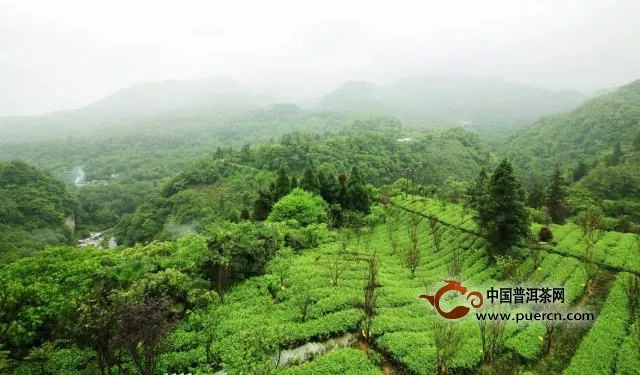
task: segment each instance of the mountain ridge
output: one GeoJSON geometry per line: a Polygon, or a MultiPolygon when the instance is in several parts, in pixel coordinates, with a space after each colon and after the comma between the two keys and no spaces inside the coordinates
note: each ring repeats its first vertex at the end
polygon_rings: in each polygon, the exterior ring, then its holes
{"type": "MultiPolygon", "coordinates": [[[[286,104],[295,104],[311,111],[324,111],[357,114],[379,115],[386,114],[398,117],[410,126],[431,127],[469,126],[478,131],[502,129],[516,129],[541,117],[572,108],[584,99],[582,95],[573,91],[555,92],[491,77],[479,78],[436,76],[426,76],[402,78],[387,86],[381,86],[365,81],[347,81],[337,89],[325,94],[316,105],[310,107],[294,101],[286,104]]],[[[184,81],[176,80],[143,82],[122,89],[85,107],[73,110],[63,110],[38,116],[0,117],[0,129],[4,136],[4,141],[27,141],[63,138],[69,136],[94,137],[95,130],[110,132],[124,130],[135,130],[148,125],[147,120],[168,115],[175,123],[170,126],[183,126],[184,121],[177,121],[175,117],[193,118],[200,113],[204,122],[207,113],[215,109],[225,108],[233,112],[247,112],[284,102],[266,94],[256,93],[229,77],[219,77],[184,81]]]]}
{"type": "Polygon", "coordinates": [[[326,95],[320,102],[320,108],[341,111],[349,111],[349,104],[358,103],[350,110],[357,112],[362,111],[362,106],[370,110],[382,110],[411,121],[425,121],[435,124],[452,124],[477,123],[483,125],[514,125],[521,127],[530,123],[541,117],[570,110],[584,101],[586,96],[574,90],[547,90],[524,84],[511,82],[500,78],[452,76],[424,75],[422,76],[400,78],[389,85],[382,87],[366,82],[357,82],[349,81],[326,95]],[[343,98],[343,103],[336,102],[338,98],[343,98]]]}
{"type": "Polygon", "coordinates": [[[632,140],[640,134],[640,78],[620,87],[606,94],[590,99],[571,111],[553,116],[544,117],[510,137],[501,146],[502,152],[513,160],[515,165],[525,173],[533,173],[550,170],[557,164],[568,167],[580,162],[593,163],[613,149],[617,142],[621,143],[623,148],[629,148],[632,140]]]}

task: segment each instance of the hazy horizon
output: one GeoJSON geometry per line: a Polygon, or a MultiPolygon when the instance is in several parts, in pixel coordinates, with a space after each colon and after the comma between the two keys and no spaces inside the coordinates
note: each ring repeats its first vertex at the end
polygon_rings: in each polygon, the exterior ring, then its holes
{"type": "Polygon", "coordinates": [[[269,93],[287,100],[299,100],[313,94],[324,94],[348,80],[362,80],[384,85],[398,78],[426,75],[497,77],[510,81],[552,90],[573,89],[586,94],[627,83],[640,77],[640,27],[633,19],[640,10],[640,3],[630,0],[613,2],[597,1],[539,1],[534,3],[503,0],[439,2],[402,1],[391,4],[373,4],[364,1],[315,3],[238,1],[230,4],[206,1],[165,2],[159,1],[136,1],[84,2],[77,0],[51,2],[27,0],[13,3],[0,1],[0,112],[0,116],[33,115],[64,109],[79,108],[101,99],[116,91],[141,82],[211,78],[228,76],[258,93],[269,93]]]}

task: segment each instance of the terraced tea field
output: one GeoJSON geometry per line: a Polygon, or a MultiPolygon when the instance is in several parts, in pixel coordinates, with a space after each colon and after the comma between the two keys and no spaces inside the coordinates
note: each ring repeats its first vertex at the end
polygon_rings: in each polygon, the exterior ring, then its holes
{"type": "MultiPolygon", "coordinates": [[[[225,303],[207,315],[216,326],[212,349],[228,373],[247,373],[246,359],[271,351],[276,361],[279,350],[296,347],[311,341],[322,341],[350,332],[369,338],[360,340],[353,348],[338,348],[297,366],[291,363],[281,372],[289,374],[347,374],[400,373],[430,374],[436,372],[438,355],[436,340],[443,319],[419,294],[433,294],[449,276],[449,271],[455,256],[461,261],[461,270],[458,279],[470,290],[484,291],[489,287],[533,285],[565,288],[565,307],[572,309],[599,309],[595,323],[586,332],[572,357],[564,359],[564,373],[569,374],[639,374],[640,364],[631,332],[632,321],[625,292],[626,274],[604,269],[612,281],[598,286],[607,299],[603,304],[585,295],[585,272],[582,261],[576,258],[583,250],[579,228],[572,224],[551,227],[557,244],[540,250],[537,268],[527,248],[515,249],[528,259],[517,266],[517,278],[499,280],[499,269],[490,263],[485,242],[475,234],[476,228],[471,216],[458,206],[417,197],[396,197],[394,206],[387,210],[387,220],[397,220],[397,228],[380,222],[373,230],[345,241],[336,241],[293,255],[280,256],[271,263],[269,274],[251,279],[233,288],[225,297],[225,303]],[[406,265],[406,254],[411,245],[409,230],[418,217],[403,208],[439,218],[439,251],[434,245],[433,231],[428,219],[422,218],[417,227],[419,261],[413,277],[406,265]],[[374,254],[378,261],[374,292],[374,314],[366,315],[365,285],[370,274],[370,261],[374,254]]],[[[546,328],[543,322],[510,322],[506,324],[496,352],[512,373],[536,373],[536,365],[545,360],[546,328]]],[[[480,325],[473,311],[454,323],[462,340],[446,368],[453,373],[477,373],[496,364],[485,365],[480,325]]],[[[640,271],[640,251],[634,235],[610,232],[596,245],[596,260],[606,265],[640,271]]],[[[201,358],[204,363],[206,354],[201,344],[206,330],[200,315],[186,320],[170,339],[172,347],[184,354],[184,359],[201,358]]],[[[162,358],[163,362],[186,366],[178,352],[162,358]]],[[[445,301],[450,307],[464,300],[459,296],[445,301]]],[[[527,312],[530,305],[516,305],[511,311],[527,312]]],[[[486,301],[483,309],[489,309],[491,304],[486,301]]]]}

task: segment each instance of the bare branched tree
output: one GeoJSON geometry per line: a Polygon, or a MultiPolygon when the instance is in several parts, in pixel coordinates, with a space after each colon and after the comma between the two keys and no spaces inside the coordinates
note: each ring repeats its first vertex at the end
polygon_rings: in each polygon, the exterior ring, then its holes
{"type": "Polygon", "coordinates": [[[421,220],[419,216],[415,214],[411,214],[411,222],[408,231],[410,242],[410,248],[407,252],[406,257],[406,264],[411,273],[411,277],[413,278],[420,261],[420,250],[418,246],[418,226],[421,220]]]}
{"type": "Polygon", "coordinates": [[[130,306],[124,310],[122,321],[122,329],[118,337],[117,342],[126,349],[141,375],[155,375],[157,362],[161,351],[161,345],[166,337],[171,331],[173,327],[173,322],[171,318],[171,312],[168,303],[163,299],[152,299],[141,303],[130,306]]]}
{"type": "Polygon", "coordinates": [[[443,319],[437,321],[433,327],[434,339],[434,343],[436,350],[436,359],[434,371],[437,374],[446,374],[449,372],[449,368],[451,361],[460,348],[464,341],[464,336],[460,330],[459,326],[452,322],[443,319]]]}
{"type": "Polygon", "coordinates": [[[462,269],[462,262],[461,251],[458,246],[454,246],[452,250],[452,257],[450,262],[448,266],[448,272],[450,277],[455,278],[459,276],[462,269]]]}
{"type": "MultiPolygon", "coordinates": [[[[552,339],[553,341],[553,335],[559,327],[561,322],[559,317],[558,320],[554,319],[546,319],[543,321],[545,329],[545,354],[549,353],[551,349],[552,339]]],[[[552,316],[556,313],[558,313],[551,304],[545,304],[542,308],[543,315],[547,317],[552,316]]]]}
{"type": "Polygon", "coordinates": [[[379,287],[378,280],[378,274],[379,260],[377,255],[375,252],[364,259],[367,265],[367,275],[364,287],[364,301],[363,306],[364,316],[363,329],[362,331],[367,347],[372,340],[372,332],[373,320],[376,313],[377,289],[379,287]]]}
{"type": "Polygon", "coordinates": [[[578,223],[581,229],[582,237],[586,245],[583,263],[587,281],[585,287],[589,295],[593,295],[595,283],[599,270],[598,266],[595,263],[595,245],[604,235],[604,229],[603,215],[596,210],[589,210],[582,213],[578,219],[578,223]]]}
{"type": "Polygon", "coordinates": [[[436,252],[441,250],[441,239],[440,224],[437,217],[433,216],[429,217],[429,221],[432,233],[432,237],[434,246],[436,252]]]}
{"type": "MultiPolygon", "coordinates": [[[[496,357],[500,348],[501,349],[504,338],[504,330],[506,325],[506,321],[501,319],[494,320],[479,320],[481,338],[483,354],[485,363],[492,363],[496,357]]],[[[496,310],[495,312],[499,314],[500,312],[496,310]]]]}
{"type": "Polygon", "coordinates": [[[398,245],[398,234],[397,232],[399,227],[399,223],[396,210],[395,212],[390,206],[386,206],[389,208],[387,209],[386,222],[387,236],[392,250],[392,254],[396,253],[398,245]]]}

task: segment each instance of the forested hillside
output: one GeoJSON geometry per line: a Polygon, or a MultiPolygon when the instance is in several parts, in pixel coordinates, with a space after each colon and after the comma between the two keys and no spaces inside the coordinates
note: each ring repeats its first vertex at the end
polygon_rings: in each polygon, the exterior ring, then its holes
{"type": "Polygon", "coordinates": [[[511,138],[500,147],[499,153],[510,157],[527,186],[531,187],[542,178],[548,179],[555,167],[559,167],[563,172],[566,184],[573,184],[571,191],[578,207],[584,201],[598,205],[611,216],[631,215],[635,220],[639,220],[640,204],[640,192],[637,187],[640,183],[640,105],[640,81],[635,81],[616,90],[590,100],[569,113],[542,119],[511,138]]]}
{"type": "Polygon", "coordinates": [[[131,217],[125,219],[120,225],[125,243],[133,243],[154,238],[170,238],[176,228],[188,229],[212,221],[216,216],[238,221],[243,210],[250,211],[255,200],[259,198],[259,189],[266,190],[279,172],[290,184],[296,186],[304,180],[306,168],[321,172],[334,180],[332,189],[337,189],[337,176],[348,172],[356,165],[368,183],[375,185],[389,184],[401,178],[411,181],[411,187],[416,190],[421,185],[425,191],[438,192],[452,191],[462,195],[463,183],[471,179],[480,167],[488,166],[493,160],[488,148],[474,134],[461,129],[441,131],[403,131],[398,122],[382,119],[373,121],[356,121],[341,131],[319,135],[295,133],[286,135],[277,140],[252,147],[247,145],[238,150],[219,149],[216,153],[195,163],[168,181],[131,217]]]}
{"type": "Polygon", "coordinates": [[[581,162],[591,165],[605,155],[612,153],[617,143],[621,143],[624,151],[630,151],[636,148],[640,134],[640,79],[621,87],[614,91],[592,99],[571,111],[560,115],[544,118],[510,138],[503,146],[503,152],[513,159],[515,165],[528,173],[538,174],[552,169],[556,164],[576,166],[581,162]]]}
{"type": "MultiPolygon", "coordinates": [[[[88,180],[108,179],[112,173],[138,180],[151,180],[164,178],[178,172],[195,158],[213,152],[218,147],[235,147],[262,142],[289,132],[298,131],[318,133],[339,128],[349,120],[342,114],[303,111],[293,105],[275,105],[268,108],[242,111],[215,108],[172,112],[161,115],[123,122],[122,127],[93,130],[87,124],[84,133],[65,136],[63,131],[59,131],[56,123],[43,118],[40,125],[49,127],[61,139],[31,142],[8,142],[12,137],[3,138],[0,149],[0,159],[20,159],[53,171],[61,179],[66,179],[75,166],[82,166],[88,180]]],[[[23,131],[22,126],[17,126],[15,131],[23,131]]]]}
{"type": "Polygon", "coordinates": [[[72,229],[65,222],[65,216],[73,220],[77,204],[68,193],[63,183],[55,179],[48,173],[21,162],[0,162],[0,263],[9,262],[23,256],[31,255],[44,248],[45,245],[68,244],[73,240],[72,229]]]}

